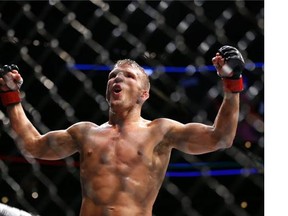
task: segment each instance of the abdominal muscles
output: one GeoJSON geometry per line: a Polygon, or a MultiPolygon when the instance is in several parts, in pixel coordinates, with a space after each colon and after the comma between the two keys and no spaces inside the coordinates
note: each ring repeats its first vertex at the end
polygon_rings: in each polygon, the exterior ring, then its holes
{"type": "Polygon", "coordinates": [[[81,165],[81,178],[84,202],[86,198],[93,202],[93,206],[104,206],[112,208],[110,209],[127,207],[140,209],[152,212],[152,207],[157,195],[164,176],[164,169],[160,168],[157,160],[149,159],[143,154],[139,154],[139,151],[135,151],[135,154],[128,151],[125,157],[120,155],[115,156],[114,152],[106,151],[101,154],[91,154],[91,156],[86,158],[81,165]]]}

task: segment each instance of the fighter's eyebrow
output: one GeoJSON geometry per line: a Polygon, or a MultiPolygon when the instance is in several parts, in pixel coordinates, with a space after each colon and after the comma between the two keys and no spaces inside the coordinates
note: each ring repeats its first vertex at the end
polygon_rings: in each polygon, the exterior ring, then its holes
{"type": "Polygon", "coordinates": [[[134,73],[128,70],[116,68],[114,69],[109,73],[108,78],[108,79],[120,72],[123,72],[125,74],[130,74],[134,76],[139,76],[139,74],[138,73],[134,74],[134,73]]]}
{"type": "Polygon", "coordinates": [[[109,73],[108,78],[109,78],[113,75],[119,72],[119,69],[114,69],[109,73]]]}

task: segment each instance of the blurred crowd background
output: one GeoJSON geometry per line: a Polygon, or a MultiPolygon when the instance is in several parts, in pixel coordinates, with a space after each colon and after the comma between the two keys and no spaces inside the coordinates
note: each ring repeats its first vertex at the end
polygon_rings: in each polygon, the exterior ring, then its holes
{"type": "MultiPolygon", "coordinates": [[[[162,117],[171,118],[183,123],[194,122],[212,124],[222,100],[222,83],[210,61],[220,47],[227,44],[238,48],[247,62],[243,74],[245,89],[241,94],[241,108],[237,134],[232,148],[208,154],[191,156],[177,151],[172,152],[171,162],[165,179],[153,209],[154,216],[264,216],[264,1],[163,1],[104,1],[100,0],[74,1],[48,0],[50,1],[0,1],[0,66],[13,63],[18,65],[24,80],[21,91],[23,99],[22,104],[29,118],[41,133],[57,129],[64,129],[79,121],[90,121],[100,124],[107,121],[108,108],[105,98],[106,83],[109,70],[118,59],[130,58],[137,61],[150,75],[151,87],[150,98],[143,107],[143,118],[152,119],[162,117]]],[[[11,130],[5,110],[1,105],[0,114],[0,202],[15,207],[44,216],[78,216],[81,203],[81,191],[79,179],[79,155],[76,154],[64,160],[54,161],[31,160],[23,157],[16,146],[15,135],[11,130]]]]}

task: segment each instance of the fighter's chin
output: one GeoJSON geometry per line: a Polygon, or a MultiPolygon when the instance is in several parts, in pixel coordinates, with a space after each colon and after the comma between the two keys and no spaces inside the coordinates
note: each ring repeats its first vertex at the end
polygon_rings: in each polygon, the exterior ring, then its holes
{"type": "Polygon", "coordinates": [[[124,108],[124,102],[121,100],[111,100],[107,103],[109,104],[111,110],[117,110],[122,108],[123,106],[124,108]]]}

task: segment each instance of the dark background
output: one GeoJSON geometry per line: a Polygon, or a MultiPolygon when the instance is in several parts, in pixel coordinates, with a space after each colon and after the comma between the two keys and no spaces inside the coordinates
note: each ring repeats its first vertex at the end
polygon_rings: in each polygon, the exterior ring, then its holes
{"type": "MultiPolygon", "coordinates": [[[[86,70],[77,68],[77,64],[86,64],[100,66],[112,66],[117,59],[128,58],[136,60],[140,65],[152,68],[153,73],[150,77],[151,85],[151,95],[143,109],[143,117],[149,119],[164,117],[171,118],[184,123],[191,121],[212,124],[222,100],[222,89],[221,82],[215,70],[211,69],[211,59],[222,45],[228,44],[237,47],[241,52],[247,63],[243,75],[246,89],[241,93],[241,109],[237,134],[232,148],[208,154],[192,156],[176,151],[172,153],[171,164],[167,172],[184,172],[185,176],[177,177],[167,175],[154,206],[153,214],[159,216],[212,216],[257,216],[264,215],[264,102],[264,1],[258,1],[60,1],[0,1],[0,65],[16,63],[24,79],[24,83],[21,89],[24,98],[22,104],[29,118],[41,133],[57,129],[64,129],[79,121],[90,121],[100,124],[106,122],[108,108],[104,98],[108,71],[97,67],[86,70]],[[190,68],[181,73],[168,66],[190,68]],[[218,171],[227,171],[228,175],[214,175],[212,171],[218,171]],[[190,172],[197,173],[201,176],[186,176],[190,172]],[[232,174],[231,170],[237,170],[236,175],[232,174]],[[184,163],[190,166],[178,166],[184,163]]],[[[2,203],[45,216],[78,215],[81,202],[81,190],[79,180],[78,154],[59,162],[26,160],[19,152],[13,139],[15,135],[10,129],[5,110],[1,105],[0,118],[0,198],[2,203]]]]}

